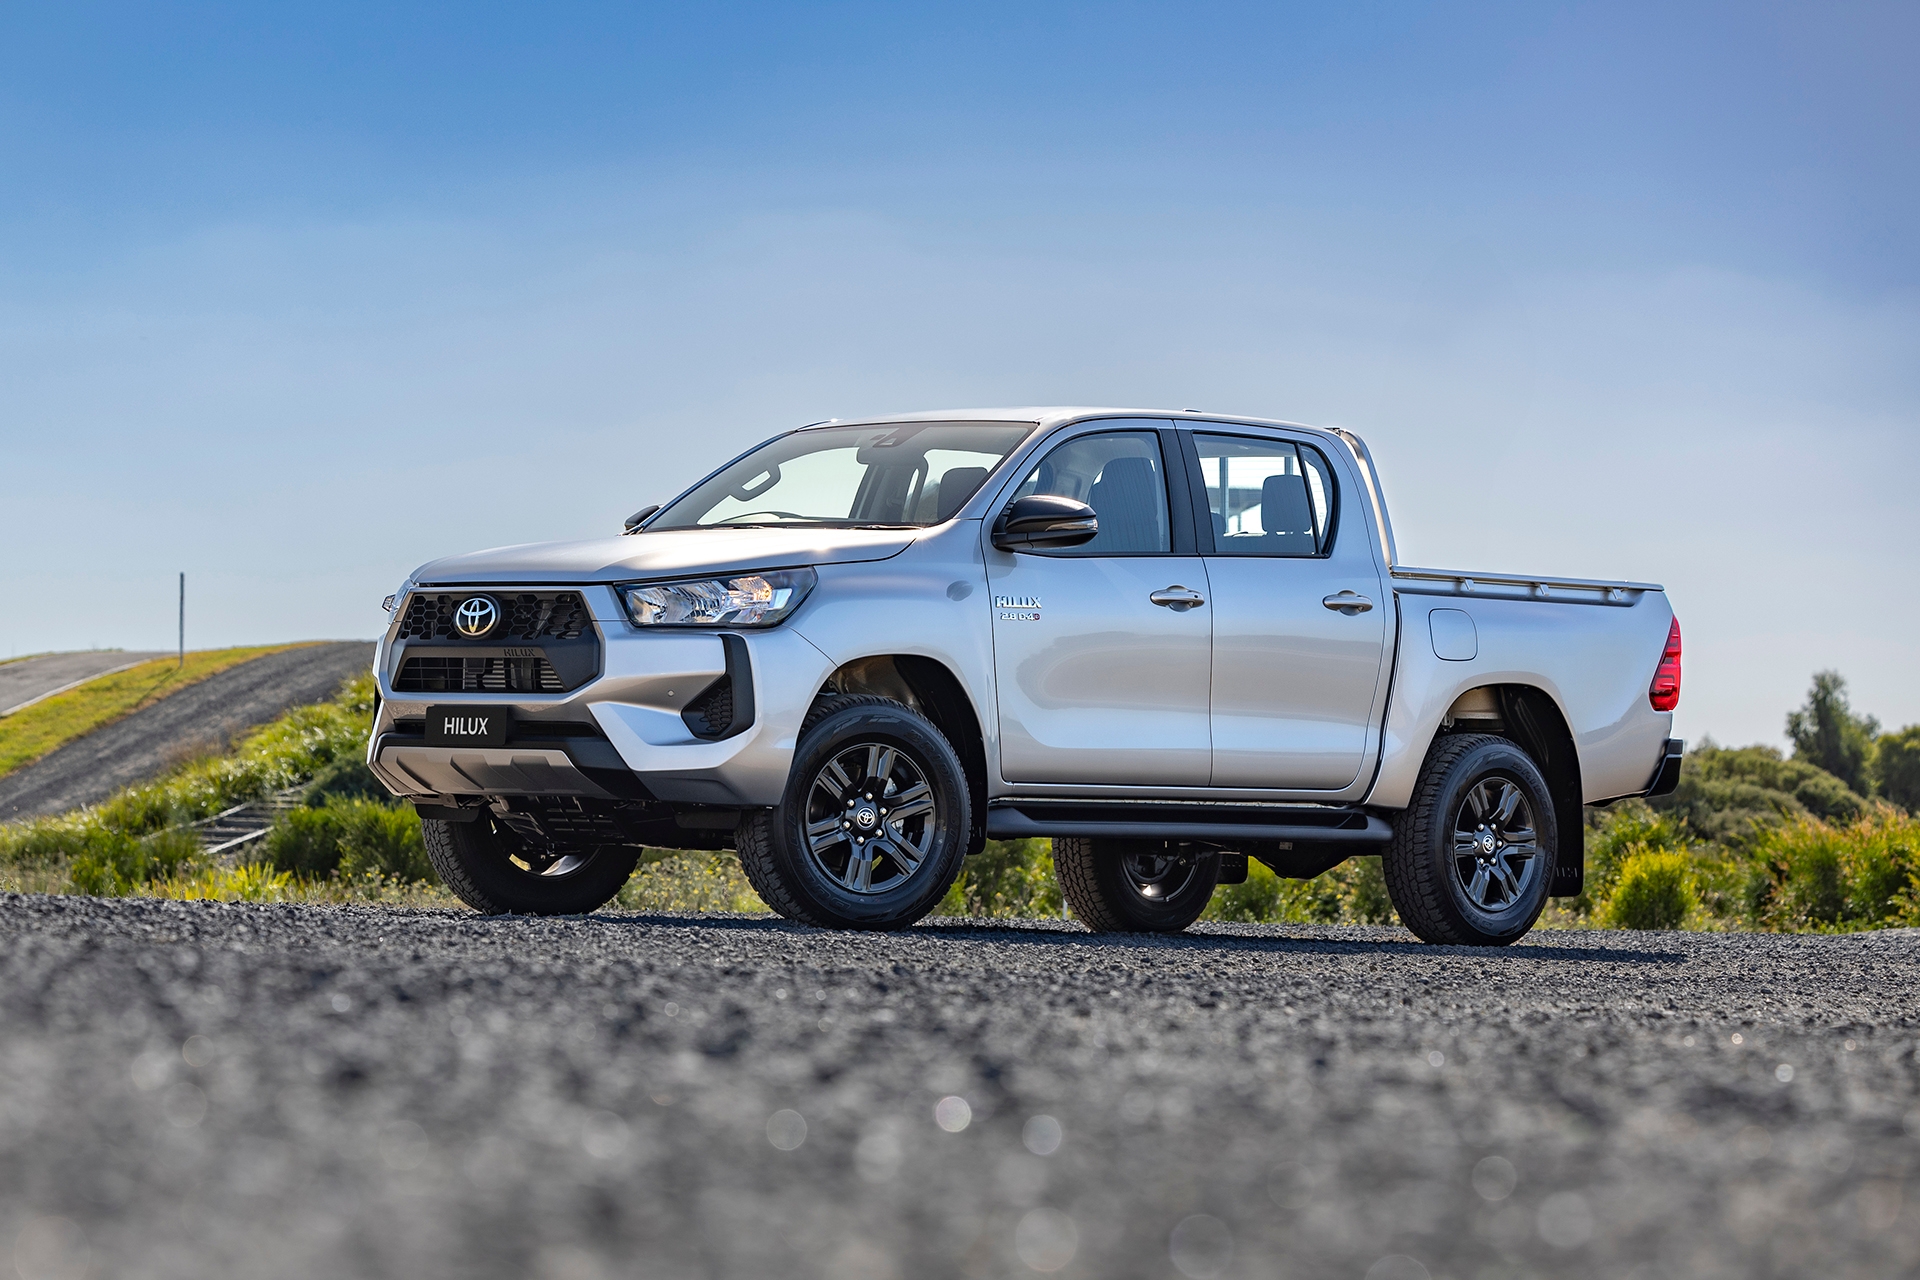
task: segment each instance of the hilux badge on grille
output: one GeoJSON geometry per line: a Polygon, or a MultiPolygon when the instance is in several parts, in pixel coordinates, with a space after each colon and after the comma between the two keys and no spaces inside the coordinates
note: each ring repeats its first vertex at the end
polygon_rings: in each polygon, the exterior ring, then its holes
{"type": "Polygon", "coordinates": [[[490,597],[482,595],[468,598],[456,608],[454,618],[454,627],[462,636],[472,639],[481,639],[492,631],[500,619],[500,606],[490,597]]]}

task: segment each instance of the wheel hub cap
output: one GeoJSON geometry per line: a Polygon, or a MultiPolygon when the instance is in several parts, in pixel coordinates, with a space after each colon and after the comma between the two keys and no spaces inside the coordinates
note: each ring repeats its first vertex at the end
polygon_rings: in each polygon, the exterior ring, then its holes
{"type": "Polygon", "coordinates": [[[1453,825],[1453,874],[1459,890],[1476,909],[1497,915],[1527,902],[1544,866],[1536,840],[1531,804],[1515,780],[1495,774],[1474,784],[1462,798],[1453,825]]]}
{"type": "Polygon", "coordinates": [[[923,767],[903,750],[891,744],[861,743],[839,750],[816,775],[809,790],[803,835],[807,852],[816,869],[845,890],[862,895],[886,892],[911,878],[933,851],[939,822],[934,796],[923,767]]]}

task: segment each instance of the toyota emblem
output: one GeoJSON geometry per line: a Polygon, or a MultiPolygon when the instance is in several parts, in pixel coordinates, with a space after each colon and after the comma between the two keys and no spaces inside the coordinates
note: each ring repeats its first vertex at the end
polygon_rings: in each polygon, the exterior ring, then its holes
{"type": "Polygon", "coordinates": [[[499,622],[501,612],[498,603],[490,597],[482,595],[468,598],[456,608],[454,618],[454,627],[459,634],[470,639],[480,639],[489,634],[499,622]]]}

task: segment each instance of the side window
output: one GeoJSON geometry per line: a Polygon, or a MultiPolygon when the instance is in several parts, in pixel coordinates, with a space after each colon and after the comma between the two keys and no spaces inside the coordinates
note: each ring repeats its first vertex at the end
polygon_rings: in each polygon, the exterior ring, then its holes
{"type": "Polygon", "coordinates": [[[1327,550],[1333,491],[1327,462],[1316,450],[1286,441],[1195,433],[1193,437],[1207,494],[1217,555],[1314,556],[1327,550]]]}
{"type": "Polygon", "coordinates": [[[1086,556],[1167,553],[1170,549],[1167,492],[1159,438],[1155,432],[1111,432],[1079,437],[1061,444],[1044,456],[1013,494],[1014,499],[1035,494],[1057,495],[1087,503],[1097,512],[1099,535],[1084,545],[1047,554],[1086,556]]]}

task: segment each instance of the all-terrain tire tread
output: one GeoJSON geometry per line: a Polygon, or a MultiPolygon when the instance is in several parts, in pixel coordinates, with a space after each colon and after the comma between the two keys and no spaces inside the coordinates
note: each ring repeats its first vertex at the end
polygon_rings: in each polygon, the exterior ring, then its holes
{"type": "Polygon", "coordinates": [[[490,899],[472,880],[456,847],[458,836],[455,828],[466,825],[439,819],[423,819],[421,823],[423,841],[429,860],[444,886],[469,906],[485,915],[507,914],[508,908],[490,899]]]}
{"type": "Polygon", "coordinates": [[[1055,837],[1052,842],[1056,878],[1073,913],[1089,930],[1096,932],[1117,932],[1126,930],[1126,924],[1113,910],[1099,888],[1092,839],[1079,837],[1055,837]]]}
{"type": "Polygon", "coordinates": [[[1511,745],[1508,739],[1489,734],[1461,734],[1439,737],[1427,755],[1410,804],[1393,824],[1394,834],[1381,859],[1389,896],[1403,923],[1422,940],[1439,945],[1473,945],[1480,940],[1464,935],[1443,909],[1443,898],[1448,892],[1426,852],[1430,847],[1434,823],[1448,817],[1438,812],[1438,797],[1454,764],[1463,756],[1488,742],[1511,745]]]}

